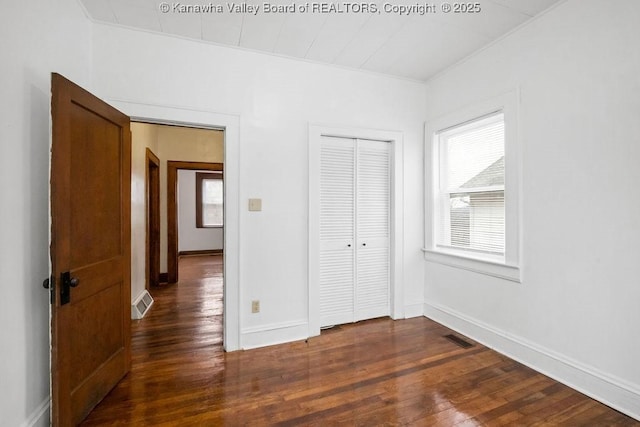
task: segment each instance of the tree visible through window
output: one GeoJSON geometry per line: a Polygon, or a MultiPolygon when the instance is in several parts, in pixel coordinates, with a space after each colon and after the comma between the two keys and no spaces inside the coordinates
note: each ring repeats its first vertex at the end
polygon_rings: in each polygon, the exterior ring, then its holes
{"type": "Polygon", "coordinates": [[[196,172],[196,224],[197,228],[202,228],[223,227],[223,173],[214,173],[196,172]]]}

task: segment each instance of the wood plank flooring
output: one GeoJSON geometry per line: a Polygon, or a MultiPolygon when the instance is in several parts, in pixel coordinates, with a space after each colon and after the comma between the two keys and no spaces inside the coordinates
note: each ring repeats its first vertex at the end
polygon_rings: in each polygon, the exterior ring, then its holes
{"type": "Polygon", "coordinates": [[[156,301],[147,317],[132,324],[133,367],[131,372],[94,410],[82,425],[175,426],[324,426],[328,425],[363,426],[534,426],[640,426],[638,422],[477,343],[463,337],[474,345],[466,349],[445,338],[446,334],[460,335],[426,318],[402,320],[378,319],[334,328],[308,340],[253,350],[225,353],[222,349],[222,258],[218,256],[182,258],[180,264],[180,283],[151,291],[156,301]]]}

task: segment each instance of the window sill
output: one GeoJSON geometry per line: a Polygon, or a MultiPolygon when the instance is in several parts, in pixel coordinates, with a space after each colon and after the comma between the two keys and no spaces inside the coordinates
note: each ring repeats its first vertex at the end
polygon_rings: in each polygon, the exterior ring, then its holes
{"type": "Polygon", "coordinates": [[[423,248],[425,260],[445,265],[495,277],[519,283],[521,283],[520,267],[506,264],[494,261],[468,257],[452,253],[423,248]]]}

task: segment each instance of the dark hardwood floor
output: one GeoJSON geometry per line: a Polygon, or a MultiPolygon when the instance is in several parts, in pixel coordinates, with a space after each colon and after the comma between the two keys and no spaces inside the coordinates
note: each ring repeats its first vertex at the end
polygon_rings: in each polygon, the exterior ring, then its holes
{"type": "Polygon", "coordinates": [[[82,425],[121,425],[144,426],[172,425],[197,426],[242,425],[323,426],[327,425],[390,426],[498,426],[503,425],[640,426],[638,422],[477,343],[465,349],[443,336],[454,332],[424,317],[397,321],[379,319],[342,326],[322,332],[322,336],[303,341],[247,351],[224,353],[221,346],[222,322],[222,258],[217,256],[183,258],[180,262],[180,283],[153,290],[155,304],[144,319],[132,323],[133,370],[90,414],[82,425]]]}

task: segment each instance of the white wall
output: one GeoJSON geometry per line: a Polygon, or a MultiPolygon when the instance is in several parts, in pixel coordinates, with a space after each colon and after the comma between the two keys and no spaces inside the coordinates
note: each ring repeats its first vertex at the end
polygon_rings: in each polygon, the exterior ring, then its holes
{"type": "Polygon", "coordinates": [[[640,181],[640,45],[640,2],[630,0],[611,2],[571,0],[561,5],[537,20],[428,83],[428,118],[433,118],[520,87],[521,94],[519,125],[522,147],[522,256],[523,282],[518,284],[429,262],[425,264],[425,314],[445,322],[636,417],[640,417],[640,288],[638,278],[640,274],[640,200],[636,186],[640,181]]]}
{"type": "Polygon", "coordinates": [[[395,130],[404,132],[404,265],[405,301],[412,315],[422,314],[423,288],[423,271],[421,253],[423,223],[422,214],[422,125],[425,113],[425,87],[421,84],[370,74],[193,42],[181,39],[103,25],[94,25],[94,77],[99,93],[107,98],[240,115],[240,217],[225,220],[240,222],[240,323],[243,336],[265,333],[272,328],[274,339],[264,338],[263,344],[287,338],[301,338],[300,334],[286,335],[287,326],[305,324],[307,319],[307,274],[308,124],[315,123],[395,130]],[[247,198],[263,198],[263,212],[247,212],[247,198]],[[261,313],[250,314],[250,300],[261,300],[261,313]]]}
{"type": "Polygon", "coordinates": [[[156,156],[158,151],[157,134],[158,126],[136,123],[131,123],[132,143],[131,176],[131,251],[132,255],[131,264],[131,298],[134,302],[144,290],[146,285],[146,231],[147,223],[146,174],[147,167],[146,158],[146,151],[148,147],[156,156]]]}
{"type": "Polygon", "coordinates": [[[4,2],[0,16],[0,51],[3,57],[0,74],[0,183],[3,205],[0,211],[0,276],[0,289],[3,296],[0,300],[0,338],[0,360],[0,424],[8,426],[35,425],[49,425],[48,409],[49,387],[49,312],[48,293],[42,287],[42,281],[49,273],[48,235],[49,231],[48,201],[50,133],[49,129],[50,73],[56,71],[90,90],[91,72],[91,27],[75,0],[4,2]]]}
{"type": "Polygon", "coordinates": [[[223,248],[223,228],[197,228],[196,225],[196,171],[190,170],[178,170],[178,241],[179,251],[210,250],[223,248]]]}

